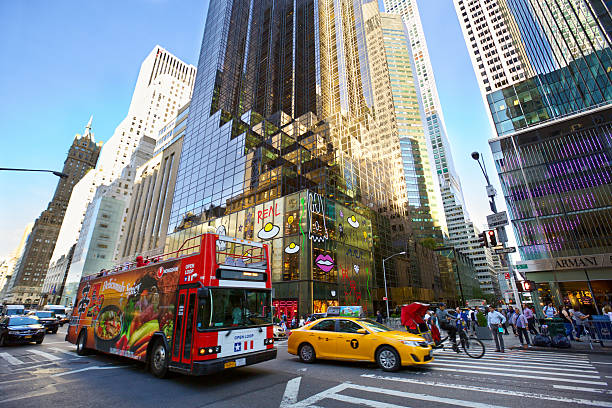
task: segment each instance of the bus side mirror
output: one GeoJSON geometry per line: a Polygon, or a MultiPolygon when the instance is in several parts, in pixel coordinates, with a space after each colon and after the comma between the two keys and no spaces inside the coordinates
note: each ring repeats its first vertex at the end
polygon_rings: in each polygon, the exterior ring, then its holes
{"type": "Polygon", "coordinates": [[[359,334],[363,334],[364,335],[368,334],[368,331],[366,329],[360,328],[362,329],[357,329],[357,333],[359,334]]]}
{"type": "Polygon", "coordinates": [[[209,297],[209,289],[207,288],[199,288],[197,291],[197,296],[200,298],[205,298],[209,297]]]}

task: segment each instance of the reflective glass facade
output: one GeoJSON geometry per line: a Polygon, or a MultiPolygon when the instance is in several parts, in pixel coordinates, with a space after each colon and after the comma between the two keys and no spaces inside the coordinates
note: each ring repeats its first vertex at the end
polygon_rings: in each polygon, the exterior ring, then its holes
{"type": "MultiPolygon", "coordinates": [[[[226,234],[271,242],[271,253],[276,301],[288,310],[297,306],[300,314],[322,309],[334,302],[363,305],[371,312],[373,300],[371,289],[382,283],[381,260],[396,250],[405,250],[411,238],[406,221],[406,198],[392,187],[395,183],[393,164],[371,147],[379,136],[373,110],[373,97],[361,2],[346,0],[216,0],[210,4],[178,172],[168,230],[167,250],[173,250],[187,238],[199,234],[209,225],[224,229],[226,234]]],[[[387,278],[391,286],[409,281],[416,288],[427,287],[433,301],[434,272],[415,263],[387,262],[387,278]]]]}
{"type": "Polygon", "coordinates": [[[526,260],[611,252],[612,239],[612,107],[603,109],[535,129],[517,133],[510,137],[493,140],[491,144],[504,195],[522,259],[526,260]]]}

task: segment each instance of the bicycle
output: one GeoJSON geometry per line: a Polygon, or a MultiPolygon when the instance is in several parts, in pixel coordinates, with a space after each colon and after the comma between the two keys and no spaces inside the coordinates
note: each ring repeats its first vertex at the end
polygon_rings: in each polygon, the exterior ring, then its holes
{"type": "MultiPolygon", "coordinates": [[[[458,344],[469,357],[476,359],[483,357],[485,353],[485,347],[483,343],[473,335],[468,335],[464,326],[464,321],[457,330],[457,332],[459,339],[459,344],[458,344]]],[[[446,336],[439,341],[438,345],[434,346],[434,349],[453,350],[452,346],[452,342],[449,341],[449,336],[446,336]]],[[[454,322],[450,323],[454,325],[454,322]]]]}

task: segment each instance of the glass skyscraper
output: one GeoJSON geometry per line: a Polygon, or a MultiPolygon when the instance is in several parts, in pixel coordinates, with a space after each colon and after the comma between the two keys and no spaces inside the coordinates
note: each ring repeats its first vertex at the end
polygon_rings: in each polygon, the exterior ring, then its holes
{"type": "MultiPolygon", "coordinates": [[[[269,242],[272,250],[271,257],[277,309],[289,315],[323,310],[337,303],[361,305],[371,312],[376,300],[374,291],[376,274],[383,256],[410,245],[410,223],[406,222],[406,190],[392,188],[398,184],[394,162],[372,146],[380,143],[374,104],[362,3],[346,0],[219,0],[210,3],[171,210],[166,250],[175,250],[185,239],[200,234],[213,225],[219,233],[269,242]]],[[[391,286],[409,285],[415,298],[434,300],[442,295],[439,272],[430,272],[408,262],[386,265],[391,286]]]]}
{"type": "MultiPolygon", "coordinates": [[[[582,306],[591,312],[612,300],[612,266],[610,262],[612,250],[612,101],[612,67],[609,26],[610,14],[601,1],[573,0],[498,0],[493,18],[508,22],[508,43],[523,51],[521,65],[531,74],[524,78],[512,77],[506,86],[486,94],[485,98],[497,136],[490,143],[522,260],[516,267],[539,284],[535,299],[573,306],[582,306]]],[[[485,24],[472,28],[470,16],[476,10],[464,0],[454,0],[459,15],[464,18],[464,34],[469,35],[475,28],[486,43],[493,28],[485,24]]],[[[489,52],[500,57],[509,58],[504,49],[493,48],[489,52]]]]}

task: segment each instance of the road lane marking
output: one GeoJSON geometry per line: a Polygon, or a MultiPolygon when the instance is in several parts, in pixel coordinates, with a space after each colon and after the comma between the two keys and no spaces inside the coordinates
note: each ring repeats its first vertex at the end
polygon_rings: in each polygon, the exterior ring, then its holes
{"type": "Polygon", "coordinates": [[[371,407],[374,408],[408,408],[405,406],[397,405],[373,400],[369,400],[361,398],[355,397],[339,394],[332,394],[327,397],[328,398],[352,404],[371,407]]]}
{"type": "Polygon", "coordinates": [[[605,389],[597,389],[584,387],[580,387],[561,385],[555,384],[554,383],[553,388],[560,389],[578,391],[607,394],[608,395],[612,395],[612,391],[605,389]]]}
{"type": "Polygon", "coordinates": [[[605,401],[599,401],[576,398],[569,398],[544,394],[539,394],[531,392],[525,392],[502,389],[496,389],[471,385],[457,384],[451,384],[447,382],[440,382],[419,380],[400,377],[393,377],[370,374],[362,374],[361,377],[366,378],[400,382],[407,383],[430,386],[438,388],[460,389],[501,395],[523,397],[537,399],[554,401],[567,403],[578,404],[597,406],[612,407],[612,403],[605,401]]]}
{"type": "Polygon", "coordinates": [[[395,396],[426,401],[431,401],[440,403],[460,406],[472,408],[502,408],[502,406],[487,404],[489,403],[482,403],[471,401],[460,400],[451,398],[434,396],[435,395],[423,394],[418,394],[390,389],[366,386],[354,384],[350,384],[348,389],[354,389],[369,392],[395,396]]]}
{"type": "Polygon", "coordinates": [[[594,361],[591,363],[596,364],[611,365],[612,365],[612,362],[600,362],[594,361]]]}
{"type": "MultiPolygon", "coordinates": [[[[480,368],[484,370],[496,370],[513,372],[518,373],[532,373],[536,374],[535,368],[530,367],[527,369],[505,368],[497,367],[488,367],[484,364],[473,363],[466,368],[480,368]]],[[[546,370],[555,375],[569,377],[578,378],[582,378],[601,379],[600,375],[589,375],[569,373],[553,372],[555,373],[550,372],[552,369],[547,368],[546,370]]],[[[433,362],[428,364],[427,367],[436,367],[440,366],[445,367],[457,367],[456,361],[455,363],[440,363],[435,360],[433,362]]]]}
{"type": "Polygon", "coordinates": [[[66,375],[73,374],[86,371],[95,370],[103,370],[112,369],[123,368],[126,366],[92,366],[94,367],[90,367],[76,370],[59,373],[51,375],[51,377],[58,377],[66,375]]]}
{"type": "Polygon", "coordinates": [[[4,358],[9,364],[13,365],[17,365],[24,364],[24,362],[20,360],[8,353],[4,352],[2,352],[1,354],[0,352],[0,357],[4,358]]]}
{"type": "MultiPolygon", "coordinates": [[[[548,381],[567,382],[579,383],[595,385],[607,385],[607,382],[585,380],[570,378],[542,377],[544,376],[528,375],[524,374],[518,375],[514,373],[504,373],[493,371],[486,371],[486,375],[497,376],[501,376],[512,377],[516,379],[532,379],[548,381]]],[[[445,371],[467,373],[482,375],[484,371],[480,370],[473,370],[459,369],[440,367],[429,367],[429,370],[434,371],[445,371]]]]}
{"type": "Polygon", "coordinates": [[[19,396],[6,399],[0,400],[0,404],[31,398],[43,396],[53,394],[55,394],[59,392],[55,385],[51,384],[46,386],[39,390],[33,391],[19,396]]]}
{"type": "Polygon", "coordinates": [[[301,381],[301,377],[297,377],[288,381],[281,402],[280,407],[286,407],[296,403],[299,391],[301,381]]]}
{"type": "Polygon", "coordinates": [[[61,358],[52,354],[44,352],[40,350],[32,349],[34,350],[29,350],[30,352],[38,355],[41,356],[50,361],[56,361],[61,360],[61,358]]]}
{"type": "MultiPolygon", "coordinates": [[[[537,369],[557,371],[579,372],[582,373],[586,372],[589,373],[599,373],[594,367],[586,368],[558,368],[557,369],[558,365],[553,365],[538,363],[521,363],[521,367],[532,369],[537,369]]],[[[475,360],[470,358],[470,359],[461,361],[461,364],[466,364],[470,365],[474,364],[478,365],[501,366],[508,366],[508,362],[500,361],[496,361],[494,362],[489,360],[483,361],[479,360],[475,360]]],[[[456,359],[444,357],[436,357],[433,363],[440,362],[444,362],[453,363],[457,364],[459,362],[456,359]]]]}

